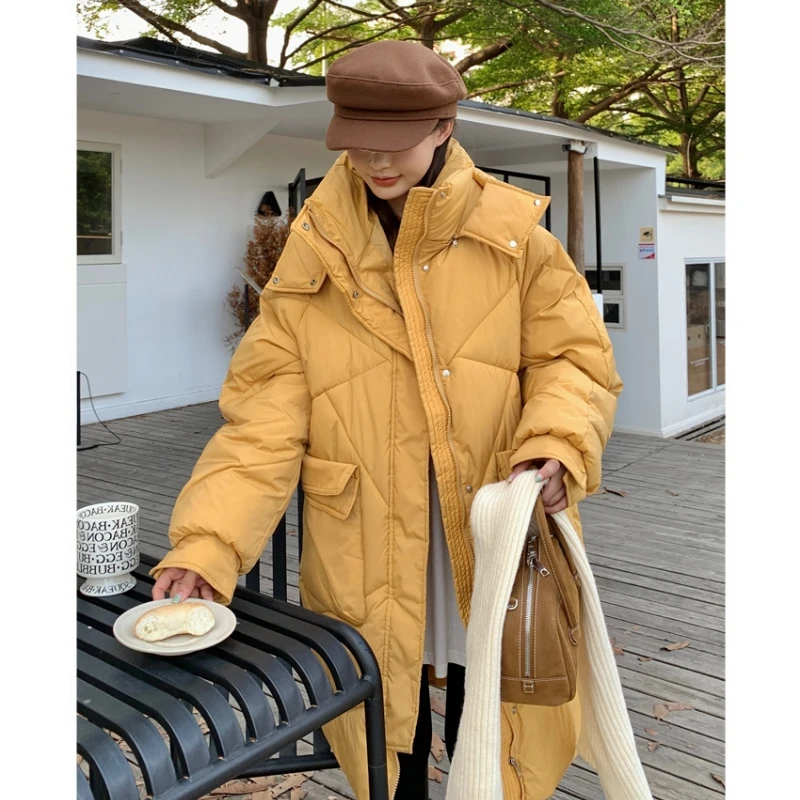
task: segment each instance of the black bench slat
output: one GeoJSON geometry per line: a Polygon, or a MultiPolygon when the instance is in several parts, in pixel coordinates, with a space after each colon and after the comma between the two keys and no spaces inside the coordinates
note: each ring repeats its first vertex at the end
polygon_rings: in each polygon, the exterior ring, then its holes
{"type": "Polygon", "coordinates": [[[139,800],[139,794],[133,773],[126,759],[117,745],[101,728],[79,716],[77,722],[77,752],[89,763],[90,773],[90,784],[94,800],[139,800]]]}
{"type": "Polygon", "coordinates": [[[176,772],[181,776],[186,777],[208,765],[210,758],[209,750],[197,721],[191,712],[178,700],[167,693],[87,653],[79,651],[77,659],[78,674],[80,678],[133,707],[141,713],[156,719],[170,737],[171,754],[176,772]]]}
{"type": "Polygon", "coordinates": [[[78,634],[80,647],[126,672],[149,682],[183,700],[198,709],[208,725],[216,753],[223,757],[230,757],[244,745],[241,727],[232,709],[224,697],[208,682],[187,672],[169,660],[153,658],[124,647],[112,637],[79,623],[78,634]]]}
{"type": "Polygon", "coordinates": [[[135,709],[78,678],[77,685],[78,712],[96,725],[111,730],[127,742],[135,756],[142,771],[148,793],[155,796],[165,792],[177,782],[177,776],[165,741],[150,721],[135,709]]]}
{"type": "Polygon", "coordinates": [[[222,651],[230,661],[247,670],[263,681],[278,706],[281,721],[291,723],[306,711],[306,705],[298,686],[290,670],[275,656],[244,643],[229,638],[224,643],[222,651]]]}
{"type": "Polygon", "coordinates": [[[81,766],[77,766],[77,787],[76,800],[93,800],[92,792],[86,777],[80,767],[81,766]]]}

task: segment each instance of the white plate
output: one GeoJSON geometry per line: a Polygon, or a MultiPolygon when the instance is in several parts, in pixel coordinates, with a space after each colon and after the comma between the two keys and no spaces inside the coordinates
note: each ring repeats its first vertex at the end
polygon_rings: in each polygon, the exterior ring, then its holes
{"type": "Polygon", "coordinates": [[[213,646],[227,638],[235,629],[237,621],[232,611],[223,605],[207,600],[192,598],[183,602],[201,603],[208,606],[214,614],[215,626],[207,633],[200,636],[181,634],[156,642],[147,642],[137,637],[134,632],[134,627],[142,615],[155,608],[170,604],[172,600],[168,599],[147,602],[126,611],[115,622],[113,630],[115,638],[121,643],[131,649],[143,652],[168,656],[182,655],[213,646]]]}

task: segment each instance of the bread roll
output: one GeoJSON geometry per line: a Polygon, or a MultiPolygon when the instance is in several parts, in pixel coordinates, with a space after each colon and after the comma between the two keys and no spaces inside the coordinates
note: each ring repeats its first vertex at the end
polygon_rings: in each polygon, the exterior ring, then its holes
{"type": "Polygon", "coordinates": [[[144,614],[137,622],[134,629],[134,633],[138,638],[148,642],[156,642],[180,634],[190,634],[194,636],[200,636],[210,631],[215,626],[215,619],[212,610],[207,606],[201,603],[187,601],[181,603],[164,605],[156,608],[144,614]]]}

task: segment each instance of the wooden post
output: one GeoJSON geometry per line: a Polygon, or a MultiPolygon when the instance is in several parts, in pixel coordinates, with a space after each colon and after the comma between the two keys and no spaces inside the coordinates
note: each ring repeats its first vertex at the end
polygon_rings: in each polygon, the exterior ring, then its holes
{"type": "Polygon", "coordinates": [[[584,232],[584,204],[583,200],[584,174],[584,154],[587,147],[581,142],[573,141],[568,145],[564,145],[564,149],[568,151],[568,216],[567,251],[581,275],[585,275],[584,232]]]}

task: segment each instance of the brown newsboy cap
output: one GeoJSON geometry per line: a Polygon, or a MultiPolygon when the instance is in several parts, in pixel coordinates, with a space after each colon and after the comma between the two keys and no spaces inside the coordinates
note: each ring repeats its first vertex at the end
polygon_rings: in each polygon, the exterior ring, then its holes
{"type": "Polygon", "coordinates": [[[359,149],[382,152],[399,152],[412,148],[432,133],[439,120],[457,117],[457,101],[466,97],[466,88],[460,75],[448,62],[428,48],[414,42],[385,40],[365,45],[338,59],[331,65],[326,77],[327,97],[334,105],[334,114],[327,133],[326,144],[330,150],[359,149]]]}

